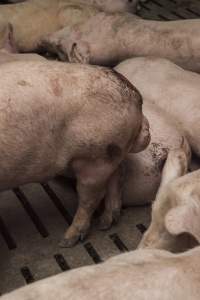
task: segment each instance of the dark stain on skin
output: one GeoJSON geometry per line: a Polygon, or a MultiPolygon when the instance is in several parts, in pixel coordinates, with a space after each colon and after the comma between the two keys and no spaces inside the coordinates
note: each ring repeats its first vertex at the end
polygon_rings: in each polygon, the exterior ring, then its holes
{"type": "Polygon", "coordinates": [[[169,150],[168,148],[165,148],[160,145],[162,144],[156,143],[152,143],[150,149],[150,153],[151,151],[152,158],[155,164],[156,170],[158,170],[160,173],[162,170],[167,157],[169,150]]]}
{"type": "Polygon", "coordinates": [[[59,82],[59,79],[57,78],[53,79],[51,79],[51,83],[50,81],[51,85],[52,91],[55,96],[62,96],[63,92],[63,88],[61,86],[59,82]]]}
{"type": "Polygon", "coordinates": [[[176,50],[180,49],[182,45],[182,41],[179,39],[175,38],[173,39],[172,39],[171,43],[173,48],[176,50]]]}
{"type": "Polygon", "coordinates": [[[31,86],[31,84],[24,80],[21,80],[17,82],[18,85],[25,86],[31,86]]]}
{"type": "Polygon", "coordinates": [[[135,98],[139,107],[142,108],[143,103],[143,99],[142,96],[137,88],[128,80],[127,79],[127,78],[120,73],[119,74],[116,70],[112,70],[115,75],[120,79],[123,84],[123,85],[129,89],[130,89],[135,92],[135,96],[136,96],[135,98]]]}

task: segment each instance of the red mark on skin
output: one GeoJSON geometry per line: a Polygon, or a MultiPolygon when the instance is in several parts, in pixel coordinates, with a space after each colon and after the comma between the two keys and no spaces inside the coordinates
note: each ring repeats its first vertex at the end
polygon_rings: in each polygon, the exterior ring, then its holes
{"type": "Polygon", "coordinates": [[[63,90],[63,89],[60,84],[59,81],[59,79],[57,78],[53,79],[51,79],[51,87],[54,95],[57,96],[62,96],[63,90]]]}

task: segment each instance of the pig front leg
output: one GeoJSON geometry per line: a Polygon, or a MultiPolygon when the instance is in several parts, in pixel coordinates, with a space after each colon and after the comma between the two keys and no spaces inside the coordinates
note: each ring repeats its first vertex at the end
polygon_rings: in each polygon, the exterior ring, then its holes
{"type": "Polygon", "coordinates": [[[111,163],[105,162],[101,159],[93,161],[89,160],[78,159],[73,162],[72,166],[77,178],[77,189],[79,197],[79,205],[73,221],[71,225],[68,229],[63,240],[60,244],[61,247],[71,247],[79,241],[84,239],[88,232],[93,214],[99,205],[101,200],[103,199],[106,193],[107,186],[110,177],[116,168],[111,163]]]}

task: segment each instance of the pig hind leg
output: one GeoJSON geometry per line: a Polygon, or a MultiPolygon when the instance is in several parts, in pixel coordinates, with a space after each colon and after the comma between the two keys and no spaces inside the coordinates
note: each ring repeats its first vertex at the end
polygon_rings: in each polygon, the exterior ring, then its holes
{"type": "Polygon", "coordinates": [[[121,165],[113,174],[109,180],[106,194],[105,199],[105,209],[99,221],[99,229],[101,230],[105,230],[110,228],[112,224],[118,222],[120,215],[121,208],[122,204],[122,185],[123,185],[122,181],[123,175],[123,170],[121,165]]]}
{"type": "Polygon", "coordinates": [[[87,234],[89,229],[93,213],[97,208],[101,200],[104,198],[106,191],[108,181],[115,169],[112,163],[106,162],[101,159],[95,161],[90,160],[78,159],[72,163],[72,166],[77,178],[77,189],[79,197],[79,205],[71,226],[68,229],[63,240],[60,244],[61,247],[71,247],[80,240],[83,240],[87,234]]]}

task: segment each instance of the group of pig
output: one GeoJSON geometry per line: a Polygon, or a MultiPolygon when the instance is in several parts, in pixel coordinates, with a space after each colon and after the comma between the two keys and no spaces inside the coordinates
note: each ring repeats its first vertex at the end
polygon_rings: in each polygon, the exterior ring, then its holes
{"type": "Polygon", "coordinates": [[[152,220],[139,245],[139,249],[110,259],[100,265],[85,267],[44,280],[2,297],[2,300],[55,299],[86,300],[90,299],[127,300],[200,300],[200,294],[200,205],[200,172],[199,168],[200,146],[200,45],[200,19],[163,22],[145,20],[133,14],[139,6],[139,0],[28,0],[23,2],[13,0],[21,3],[0,5],[0,189],[4,190],[31,182],[43,182],[58,175],[76,178],[76,188],[79,201],[77,212],[60,245],[69,248],[87,235],[93,214],[103,201],[105,206],[98,224],[101,229],[106,229],[119,219],[121,206],[133,206],[152,202],[152,220]],[[58,60],[48,59],[40,55],[48,53],[58,60]]]}

